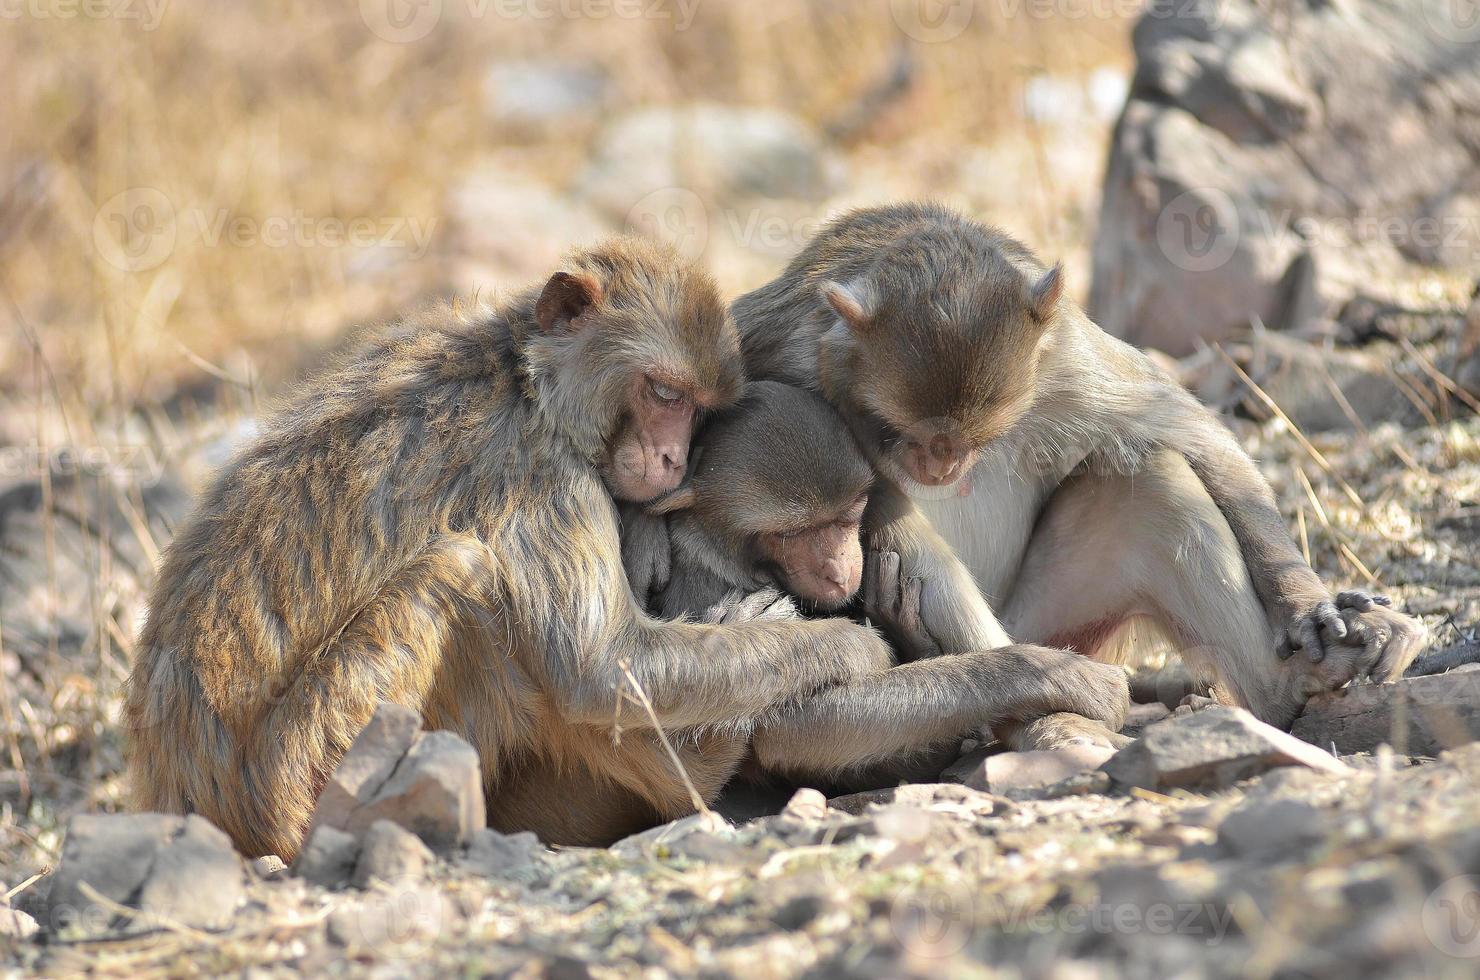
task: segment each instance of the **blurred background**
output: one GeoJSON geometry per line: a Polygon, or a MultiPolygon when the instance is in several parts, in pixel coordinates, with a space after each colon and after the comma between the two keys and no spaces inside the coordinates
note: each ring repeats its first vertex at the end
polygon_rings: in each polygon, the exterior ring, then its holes
{"type": "Polygon", "coordinates": [[[0,392],[0,851],[17,874],[51,864],[67,813],[120,804],[117,704],[153,563],[193,493],[264,411],[354,329],[435,298],[487,296],[544,278],[569,246],[622,230],[661,235],[710,268],[733,296],[772,277],[829,216],[852,207],[922,196],[951,203],[1067,263],[1072,291],[1110,331],[1148,347],[1233,423],[1267,468],[1302,547],[1328,579],[1388,588],[1450,641],[1480,616],[1480,457],[1475,420],[1480,312],[1471,303],[1480,256],[1480,24],[1463,0],[749,0],[361,0],[345,3],[11,0],[0,9],[0,392]]]}

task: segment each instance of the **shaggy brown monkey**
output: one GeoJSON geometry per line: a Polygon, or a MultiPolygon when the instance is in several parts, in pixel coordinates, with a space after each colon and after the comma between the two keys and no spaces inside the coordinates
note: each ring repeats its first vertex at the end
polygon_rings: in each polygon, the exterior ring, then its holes
{"type": "Polygon", "coordinates": [[[733,303],[749,374],[818,389],[838,408],[894,491],[878,501],[866,524],[877,548],[900,552],[907,573],[925,578],[924,625],[950,648],[962,648],[961,637],[992,632],[989,607],[954,603],[955,588],[931,595],[944,541],[964,562],[1014,638],[1094,652],[1131,616],[1149,614],[1168,625],[1190,663],[1216,682],[1219,694],[1286,728],[1311,694],[1367,673],[1384,679],[1398,676],[1423,643],[1423,627],[1362,592],[1342,593],[1335,601],[1292,544],[1266,482],[1226,427],[1141,352],[1106,334],[1063,295],[1064,276],[1010,237],[935,205],[910,204],[852,212],[821,231],[779,278],[733,303]],[[922,514],[937,535],[920,532],[922,514]]]}
{"type": "Polygon", "coordinates": [[[503,830],[528,829],[555,843],[602,843],[669,817],[681,784],[628,680],[641,687],[665,728],[724,726],[831,683],[852,681],[890,665],[889,646],[869,629],[842,620],[716,625],[651,620],[638,607],[623,575],[614,498],[647,501],[681,481],[696,415],[732,402],[743,385],[736,331],[711,280],[666,250],[637,240],[616,240],[572,256],[565,270],[493,310],[441,311],[402,322],[313,385],[226,468],[167,548],[125,701],[135,806],[202,814],[226,830],[245,854],[295,854],[319,789],[380,699],[420,709],[427,725],[466,736],[482,757],[491,824],[503,830]]]}
{"type": "MultiPolygon", "coordinates": [[[[858,593],[864,565],[860,528],[875,474],[840,418],[817,394],[773,382],[753,382],[740,404],[709,421],[695,442],[695,464],[684,485],[640,513],[624,509],[623,554],[635,593],[663,616],[700,615],[732,593],[780,589],[807,609],[828,614],[839,610],[858,593]]],[[[905,775],[912,757],[953,743],[981,726],[1032,721],[1057,712],[1075,712],[1118,730],[1129,700],[1124,671],[1069,652],[1030,646],[1009,646],[986,652],[947,652],[780,704],[758,717],[751,738],[762,768],[798,778],[835,778],[884,761],[899,762],[905,775]]],[[[906,646],[918,643],[918,629],[912,618],[921,583],[898,578],[896,556],[876,556],[867,611],[906,646]]],[[[789,612],[782,603],[765,609],[768,616],[785,617],[789,612]]]]}

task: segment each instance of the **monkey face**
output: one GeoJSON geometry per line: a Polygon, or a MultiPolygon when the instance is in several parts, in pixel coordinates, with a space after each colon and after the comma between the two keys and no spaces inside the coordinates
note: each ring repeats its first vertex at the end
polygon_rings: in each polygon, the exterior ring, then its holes
{"type": "Polygon", "coordinates": [[[784,533],[768,533],[760,536],[759,547],[786,592],[811,604],[820,611],[833,612],[845,605],[860,588],[863,565],[860,528],[867,497],[860,499],[845,512],[832,519],[784,533]]]}
{"type": "Polygon", "coordinates": [[[1053,317],[1062,285],[1058,267],[1030,277],[998,255],[995,269],[985,255],[972,258],[976,274],[904,275],[879,271],[846,285],[825,283],[822,296],[838,316],[840,324],[822,338],[820,372],[825,387],[857,408],[875,427],[873,451],[876,461],[894,480],[932,487],[952,485],[972,468],[980,451],[1019,423],[1032,404],[1042,340],[1053,317]]]}
{"type": "Polygon", "coordinates": [[[647,502],[676,488],[682,480],[687,468],[689,448],[696,416],[696,403],[684,389],[643,374],[634,380],[628,394],[626,419],[609,449],[603,476],[613,495],[619,499],[635,502],[647,502]]]}

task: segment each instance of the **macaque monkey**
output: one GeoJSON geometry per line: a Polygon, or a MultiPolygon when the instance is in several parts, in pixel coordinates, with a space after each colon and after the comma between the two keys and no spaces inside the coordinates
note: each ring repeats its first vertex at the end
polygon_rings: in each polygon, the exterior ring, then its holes
{"type": "MultiPolygon", "coordinates": [[[[786,603],[770,603],[765,589],[781,589],[807,613],[836,614],[858,594],[865,570],[860,530],[875,474],[840,418],[819,395],[775,382],[752,382],[740,404],[710,420],[695,441],[695,463],[684,485],[645,508],[623,507],[623,553],[635,594],[661,616],[723,615],[727,594],[750,593],[754,613],[782,619],[792,614],[786,603]]],[[[985,652],[950,651],[781,703],[758,717],[750,736],[761,768],[792,777],[844,777],[865,767],[896,760],[906,767],[913,757],[954,744],[981,726],[1029,722],[1059,712],[1074,712],[1116,731],[1129,704],[1125,672],[1070,652],[1030,646],[1008,646],[985,652]]],[[[867,610],[914,655],[941,653],[919,649],[914,614],[922,583],[898,578],[896,556],[876,556],[867,610]]]]}
{"type": "Polygon", "coordinates": [[[690,437],[700,415],[732,403],[743,387],[737,335],[713,281],[660,246],[622,238],[573,255],[563,270],[492,309],[440,310],[400,322],[313,384],[224,469],[166,551],[141,636],[125,706],[134,805],[142,809],[201,813],[229,833],[242,853],[294,856],[319,790],[381,699],[417,708],[428,726],[467,737],[481,757],[491,825],[506,831],[529,829],[553,843],[601,844],[692,809],[655,727],[702,730],[736,724],[781,702],[880,672],[892,663],[890,648],[874,630],[843,620],[711,624],[654,620],[638,608],[623,572],[614,499],[643,502],[676,488],[687,470],[690,437]]]}
{"type": "Polygon", "coordinates": [[[904,574],[924,580],[921,613],[925,628],[949,649],[985,649],[992,637],[1070,647],[1092,656],[1132,616],[1150,615],[1170,629],[1189,665],[1214,682],[1216,695],[1287,728],[1310,695],[1364,675],[1397,678],[1422,645],[1425,630],[1379,597],[1351,591],[1333,598],[1291,542],[1266,481],[1226,427],[1139,351],[1101,331],[1064,293],[1064,276],[1010,237],[933,204],[907,204],[852,212],[824,228],[777,279],[733,303],[749,377],[776,379],[819,391],[841,412],[884,481],[864,522],[873,548],[900,553],[904,574]],[[949,558],[960,557],[984,595],[981,602],[961,602],[949,558]]]}

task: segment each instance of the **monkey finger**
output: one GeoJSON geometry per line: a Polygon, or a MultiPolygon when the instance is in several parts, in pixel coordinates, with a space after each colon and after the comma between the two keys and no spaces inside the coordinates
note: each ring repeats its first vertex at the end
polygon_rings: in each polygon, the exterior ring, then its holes
{"type": "Polygon", "coordinates": [[[1288,659],[1293,656],[1297,649],[1292,643],[1289,631],[1287,630],[1281,630],[1278,642],[1276,646],[1276,653],[1279,659],[1283,661],[1288,659]]]}
{"type": "Polygon", "coordinates": [[[1385,594],[1372,594],[1371,598],[1373,602],[1379,605],[1387,607],[1391,607],[1393,604],[1391,597],[1385,594]]]}
{"type": "Polygon", "coordinates": [[[1359,590],[1352,590],[1339,593],[1336,598],[1336,605],[1342,609],[1354,609],[1361,612],[1369,611],[1376,601],[1376,597],[1359,590]]]}
{"type": "Polygon", "coordinates": [[[901,613],[900,588],[899,578],[900,558],[898,552],[881,552],[879,584],[881,607],[893,621],[897,621],[901,613]]]}
{"type": "Polygon", "coordinates": [[[1340,612],[1333,602],[1324,602],[1317,605],[1313,611],[1313,615],[1319,624],[1324,635],[1328,638],[1338,640],[1344,639],[1347,633],[1346,624],[1340,612]]]}
{"type": "Polygon", "coordinates": [[[1292,635],[1292,640],[1305,654],[1308,661],[1312,663],[1318,663],[1324,659],[1326,653],[1320,633],[1320,626],[1314,616],[1308,615],[1299,620],[1292,635]]]}

